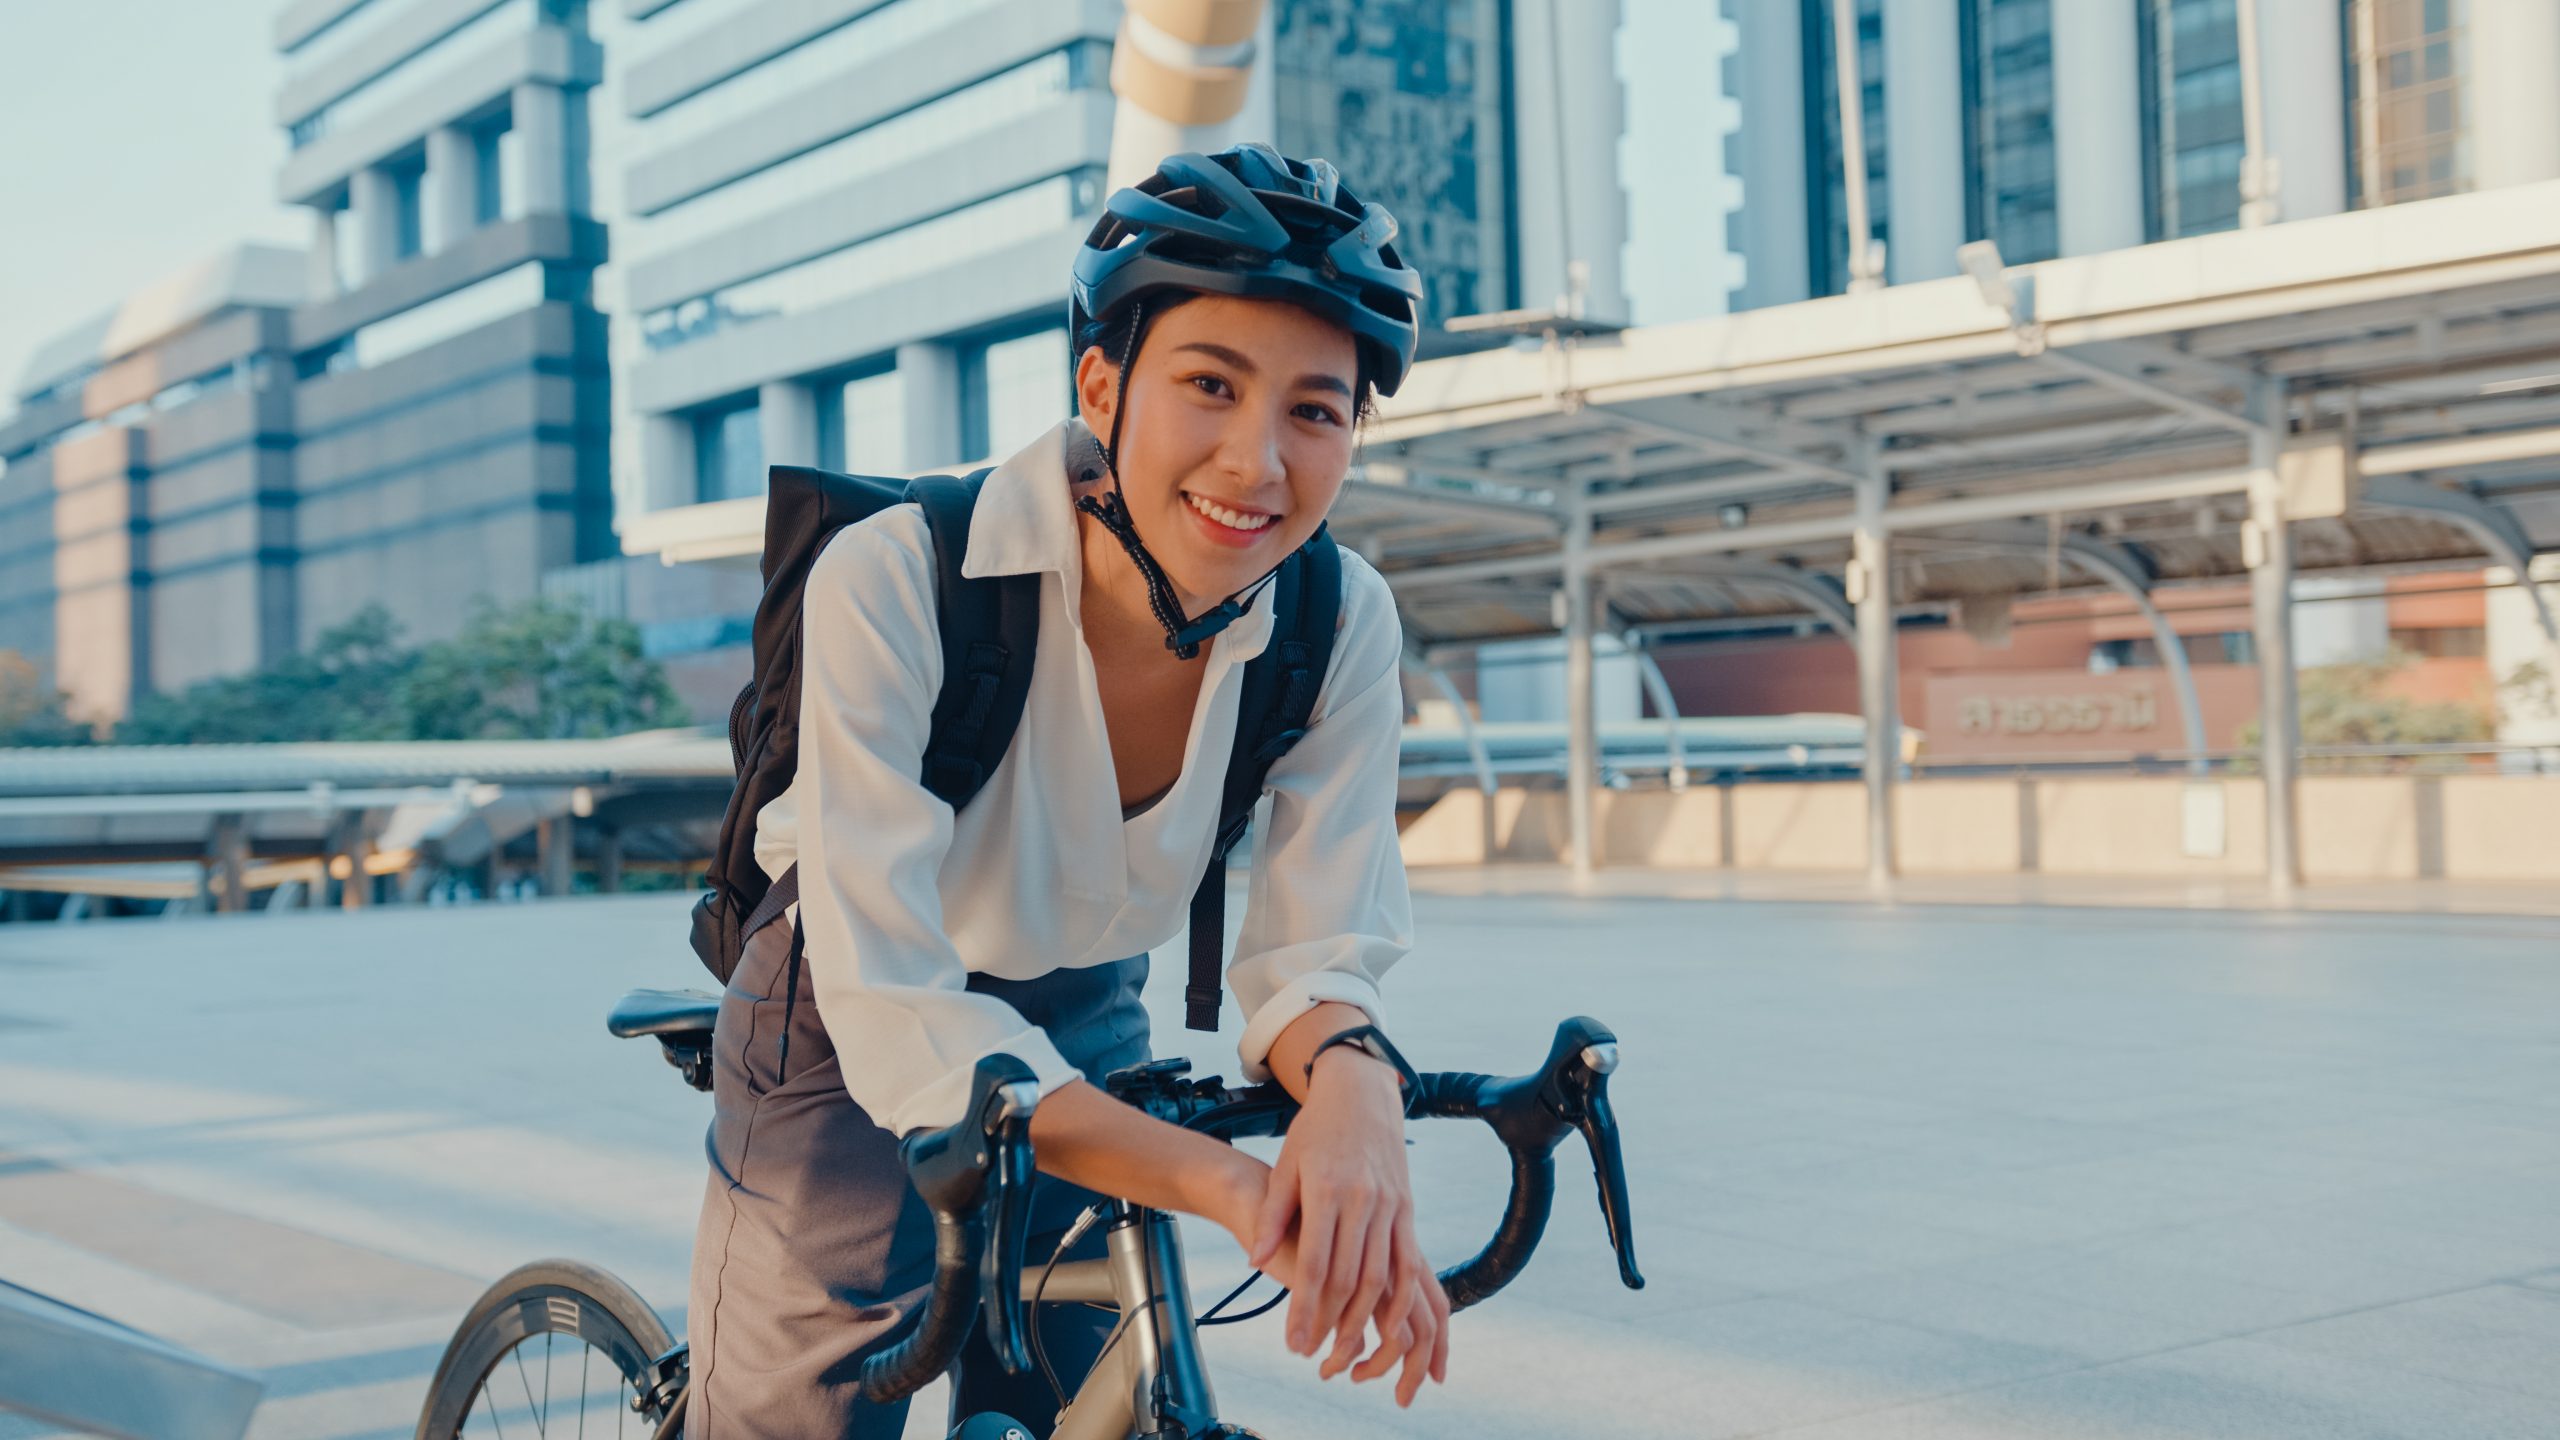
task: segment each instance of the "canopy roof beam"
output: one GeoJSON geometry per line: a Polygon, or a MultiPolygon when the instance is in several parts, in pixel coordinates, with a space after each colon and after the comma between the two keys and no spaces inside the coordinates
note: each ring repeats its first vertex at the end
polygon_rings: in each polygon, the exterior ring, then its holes
{"type": "MultiPolygon", "coordinates": [[[[1656,399],[1619,402],[1595,407],[1592,412],[1626,429],[1666,442],[1693,446],[1711,455],[1750,459],[1780,471],[1812,473],[1848,487],[1862,482],[1860,475],[1846,464],[1828,460],[1784,444],[1766,442],[1746,434],[1746,427],[1800,433],[1812,428],[1795,422],[1705,402],[1656,399]]],[[[1861,439],[1816,431],[1808,439],[1855,454],[1861,439]]]]}

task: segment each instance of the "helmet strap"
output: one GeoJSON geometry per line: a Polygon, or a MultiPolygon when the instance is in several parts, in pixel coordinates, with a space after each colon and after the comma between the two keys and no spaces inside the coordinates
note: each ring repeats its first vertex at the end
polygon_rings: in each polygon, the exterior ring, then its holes
{"type": "Polygon", "coordinates": [[[1089,495],[1077,499],[1075,508],[1091,516],[1120,543],[1147,587],[1150,607],[1166,634],[1165,646],[1186,662],[1199,657],[1201,646],[1243,616],[1253,593],[1272,578],[1271,573],[1195,617],[1187,617],[1169,577],[1146,548],[1125,501],[1119,473],[1119,449],[1128,380],[1148,318],[1142,302],[1135,302],[1129,334],[1120,362],[1111,433],[1101,452],[1113,482],[1112,493],[1099,498],[1089,495]]]}

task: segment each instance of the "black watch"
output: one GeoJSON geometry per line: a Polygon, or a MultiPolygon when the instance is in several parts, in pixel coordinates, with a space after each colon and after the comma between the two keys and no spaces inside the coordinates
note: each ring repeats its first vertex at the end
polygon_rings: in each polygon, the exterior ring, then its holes
{"type": "Polygon", "coordinates": [[[1401,1091],[1409,1100],[1418,1086],[1418,1076],[1415,1070],[1375,1024],[1365,1024],[1341,1031],[1329,1037],[1318,1045],[1306,1064],[1306,1076],[1311,1082],[1314,1062],[1328,1050],[1337,1046],[1349,1046],[1360,1050],[1386,1063],[1398,1074],[1401,1091]]]}

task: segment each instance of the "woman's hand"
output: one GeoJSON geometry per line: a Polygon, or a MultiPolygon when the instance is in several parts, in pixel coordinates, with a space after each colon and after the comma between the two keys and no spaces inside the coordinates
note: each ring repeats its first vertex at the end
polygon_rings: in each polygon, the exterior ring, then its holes
{"type": "Polygon", "coordinates": [[[1294,1352],[1314,1357],[1330,1334],[1335,1343],[1319,1369],[1326,1380],[1350,1367],[1355,1382],[1376,1378],[1404,1361],[1397,1391],[1398,1405],[1410,1405],[1425,1376],[1446,1383],[1448,1302],[1417,1244],[1403,1138],[1403,1108],[1396,1073],[1370,1055],[1340,1047],[1318,1056],[1297,1116],[1268,1179],[1247,1245],[1252,1264],[1293,1277],[1287,1341],[1294,1352]],[[1364,1333],[1374,1326],[1379,1342],[1364,1360],[1359,1353],[1364,1333]]]}

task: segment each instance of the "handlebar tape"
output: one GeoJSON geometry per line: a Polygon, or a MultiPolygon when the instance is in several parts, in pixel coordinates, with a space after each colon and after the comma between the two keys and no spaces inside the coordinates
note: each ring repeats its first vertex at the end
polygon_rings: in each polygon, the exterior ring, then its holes
{"type": "Polygon", "coordinates": [[[937,1283],[931,1290],[914,1329],[895,1345],[865,1360],[859,1373],[862,1397],[882,1405],[901,1400],[924,1388],[949,1369],[975,1325],[979,1291],[977,1256],[983,1241],[982,1222],[973,1216],[935,1213],[937,1283]]]}
{"type": "Polygon", "coordinates": [[[1512,1151],[1513,1175],[1509,1204],[1495,1235],[1475,1257],[1442,1273],[1439,1278],[1454,1312],[1469,1307],[1497,1293],[1519,1274],[1537,1247],[1551,1215],[1556,1185],[1552,1152],[1536,1153],[1512,1151]]]}

